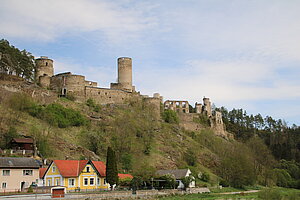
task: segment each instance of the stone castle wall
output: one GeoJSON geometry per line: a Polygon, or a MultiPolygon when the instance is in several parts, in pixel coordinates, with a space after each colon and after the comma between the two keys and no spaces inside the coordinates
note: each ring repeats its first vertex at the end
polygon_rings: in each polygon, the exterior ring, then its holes
{"type": "Polygon", "coordinates": [[[75,75],[69,72],[70,73],[66,73],[58,74],[52,77],[51,78],[50,88],[53,90],[55,90],[58,94],[63,96],[72,95],[78,97],[79,99],[83,99],[85,95],[85,77],[81,75],[75,75]]]}
{"type": "Polygon", "coordinates": [[[123,104],[127,101],[133,96],[135,96],[133,94],[125,91],[120,90],[116,90],[103,88],[92,87],[86,86],[85,89],[85,99],[89,99],[89,98],[93,99],[96,103],[101,104],[123,104]]]}
{"type": "Polygon", "coordinates": [[[161,102],[161,98],[159,97],[157,97],[153,96],[155,97],[147,97],[143,98],[144,102],[149,106],[153,106],[152,107],[153,110],[157,117],[158,116],[159,118],[160,114],[161,102]]]}

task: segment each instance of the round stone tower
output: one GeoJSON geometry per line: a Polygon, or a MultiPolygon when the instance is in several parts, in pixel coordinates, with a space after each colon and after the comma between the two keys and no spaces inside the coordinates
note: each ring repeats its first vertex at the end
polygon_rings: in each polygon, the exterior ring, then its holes
{"type": "Polygon", "coordinates": [[[50,84],[50,77],[52,77],[54,75],[53,60],[45,56],[41,56],[41,57],[35,60],[36,65],[35,76],[36,82],[42,86],[43,87],[48,87],[50,84]]]}
{"type": "Polygon", "coordinates": [[[132,59],[128,57],[121,57],[119,58],[118,59],[118,82],[124,90],[132,91],[132,59]]]}
{"type": "Polygon", "coordinates": [[[41,76],[53,76],[54,72],[53,64],[53,60],[45,56],[41,56],[41,57],[35,60],[36,66],[36,70],[35,74],[36,78],[40,77],[41,76]]]}

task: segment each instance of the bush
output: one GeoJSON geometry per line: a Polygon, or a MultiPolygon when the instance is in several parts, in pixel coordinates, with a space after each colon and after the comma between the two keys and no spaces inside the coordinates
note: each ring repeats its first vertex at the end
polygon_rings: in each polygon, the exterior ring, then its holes
{"type": "Polygon", "coordinates": [[[283,187],[287,187],[290,186],[292,179],[290,175],[286,170],[282,169],[274,169],[273,172],[276,178],[276,182],[277,186],[283,187]]]}
{"type": "Polygon", "coordinates": [[[229,187],[229,182],[227,180],[223,179],[221,179],[219,185],[223,186],[224,187],[229,187]]]}
{"type": "Polygon", "coordinates": [[[93,109],[93,111],[98,112],[99,112],[101,108],[100,105],[96,104],[94,100],[90,98],[86,101],[86,105],[93,109]]]}
{"type": "Polygon", "coordinates": [[[124,179],[119,179],[119,185],[117,186],[126,187],[130,187],[131,183],[131,180],[133,179],[129,178],[122,178],[124,179]]]}
{"type": "Polygon", "coordinates": [[[86,105],[90,107],[95,107],[96,104],[95,103],[93,99],[89,98],[86,102],[86,105]]]}
{"type": "Polygon", "coordinates": [[[177,123],[175,124],[179,123],[179,119],[176,112],[171,110],[166,110],[163,112],[163,116],[162,116],[165,122],[170,123],[177,123]]]}
{"type": "Polygon", "coordinates": [[[32,186],[30,186],[27,191],[29,193],[33,193],[33,189],[32,186]]]}
{"type": "Polygon", "coordinates": [[[163,184],[161,186],[165,189],[172,189],[176,188],[177,184],[176,185],[176,180],[174,176],[174,175],[167,174],[158,178],[161,180],[162,180],[166,181],[161,183],[163,184]]]}
{"type": "Polygon", "coordinates": [[[280,200],[282,199],[282,195],[278,190],[272,189],[268,188],[270,189],[265,189],[261,191],[258,193],[258,197],[259,199],[268,200],[280,200]]]}
{"type": "Polygon", "coordinates": [[[206,127],[210,127],[211,125],[211,124],[210,120],[208,116],[204,114],[200,114],[197,116],[199,116],[198,118],[194,117],[193,120],[194,122],[199,123],[206,127]]]}
{"type": "Polygon", "coordinates": [[[70,126],[79,126],[87,124],[87,121],[80,112],[69,108],[66,108],[59,104],[49,104],[43,111],[41,117],[46,120],[49,124],[57,126],[60,128],[64,128],[70,126]]]}
{"type": "Polygon", "coordinates": [[[182,180],[182,184],[183,183],[185,189],[189,188],[190,183],[193,181],[194,181],[194,177],[192,176],[186,176],[188,177],[184,177],[182,180]]]}
{"type": "Polygon", "coordinates": [[[209,173],[205,172],[203,172],[201,179],[203,181],[208,182],[210,180],[210,176],[209,173]]]}

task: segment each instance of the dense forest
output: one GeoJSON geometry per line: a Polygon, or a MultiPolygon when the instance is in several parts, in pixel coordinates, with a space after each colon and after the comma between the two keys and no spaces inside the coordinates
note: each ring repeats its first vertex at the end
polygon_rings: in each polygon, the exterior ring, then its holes
{"type": "MultiPolygon", "coordinates": [[[[274,165],[274,171],[277,177],[278,185],[286,187],[293,187],[300,188],[300,148],[300,127],[294,124],[292,126],[288,126],[284,120],[280,119],[276,120],[270,116],[262,117],[261,114],[253,115],[254,114],[248,115],[246,111],[242,109],[233,109],[229,112],[225,107],[215,109],[222,112],[223,121],[226,126],[227,131],[233,133],[235,138],[236,139],[246,144],[252,141],[252,139],[256,137],[260,138],[272,153],[272,154],[277,161],[274,165]]],[[[265,157],[263,162],[268,162],[267,156],[265,157]]],[[[259,150],[255,153],[260,154],[263,152],[259,150]]],[[[258,145],[254,143],[253,145],[258,145]]]]}

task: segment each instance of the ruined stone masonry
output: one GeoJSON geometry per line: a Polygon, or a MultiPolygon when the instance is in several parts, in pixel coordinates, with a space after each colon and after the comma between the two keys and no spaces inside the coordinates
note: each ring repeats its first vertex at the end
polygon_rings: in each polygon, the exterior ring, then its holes
{"type": "MultiPolygon", "coordinates": [[[[222,113],[218,111],[212,111],[212,108],[211,103],[209,98],[205,97],[203,99],[203,104],[199,103],[196,102],[195,105],[194,109],[194,113],[190,113],[189,107],[190,107],[188,101],[168,100],[164,102],[164,109],[167,109],[172,110],[179,113],[181,118],[186,121],[182,123],[185,128],[188,127],[187,122],[192,121],[194,117],[198,114],[206,115],[209,119],[210,120],[211,128],[215,130],[216,134],[220,136],[227,137],[226,133],[225,132],[225,125],[223,124],[222,117],[222,113]]],[[[189,124],[189,127],[193,127],[192,129],[194,130],[198,130],[197,126],[192,126],[194,125],[189,124]]]]}
{"type": "Polygon", "coordinates": [[[83,102],[90,98],[94,100],[97,104],[122,104],[126,103],[130,99],[135,97],[143,99],[146,103],[150,103],[154,105],[155,110],[159,113],[160,107],[160,102],[162,101],[162,97],[156,92],[153,97],[151,97],[140,95],[140,93],[135,91],[135,88],[132,84],[132,59],[127,57],[118,58],[118,83],[111,83],[111,88],[104,88],[98,87],[97,82],[89,81],[85,79],[85,76],[81,75],[76,75],[69,72],[61,73],[54,75],[54,70],[53,61],[47,57],[43,56],[36,60],[36,68],[35,77],[37,82],[40,86],[44,88],[48,88],[56,92],[60,96],[74,96],[77,101],[83,102]]]}
{"type": "MultiPolygon", "coordinates": [[[[142,99],[147,104],[152,106],[159,119],[161,106],[163,99],[159,93],[155,93],[152,98],[146,95],[141,95],[139,91],[138,93],[132,83],[132,59],[127,57],[118,58],[118,72],[117,83],[111,83],[109,88],[102,88],[98,86],[97,82],[89,81],[85,79],[85,76],[73,74],[70,72],[61,73],[54,75],[54,69],[53,60],[43,56],[36,60],[36,65],[35,78],[37,82],[41,87],[50,89],[58,94],[58,96],[73,96],[78,102],[84,102],[91,97],[97,104],[124,104],[128,103],[128,100],[135,98],[142,99]]],[[[169,109],[186,115],[201,114],[207,115],[211,122],[212,128],[222,135],[225,131],[221,113],[219,112],[212,112],[211,102],[209,98],[203,97],[203,104],[199,103],[195,103],[195,113],[190,113],[190,106],[188,101],[168,100],[164,102],[164,109],[169,109]]],[[[186,116],[186,118],[193,117],[191,116],[186,116]]]]}

